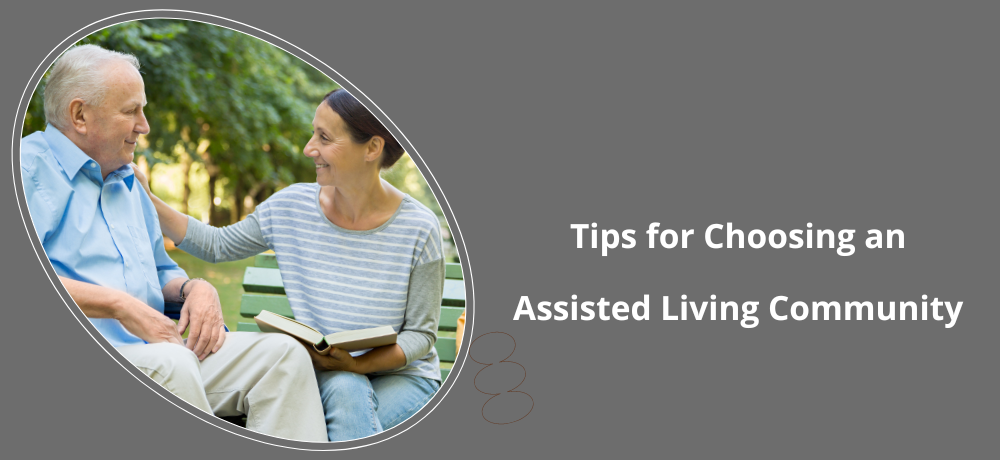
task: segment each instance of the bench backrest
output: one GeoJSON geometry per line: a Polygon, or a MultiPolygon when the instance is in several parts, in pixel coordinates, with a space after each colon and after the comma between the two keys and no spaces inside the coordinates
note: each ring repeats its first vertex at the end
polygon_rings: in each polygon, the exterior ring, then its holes
{"type": "MultiPolygon", "coordinates": [[[[246,267],[243,283],[244,293],[241,302],[240,314],[249,322],[238,322],[237,331],[260,331],[252,319],[264,309],[291,318],[295,318],[286,296],[274,254],[260,254],[255,257],[254,267],[246,267]]],[[[441,315],[437,341],[435,345],[441,364],[441,372],[442,382],[448,375],[456,358],[455,335],[458,319],[465,307],[465,288],[461,265],[456,263],[447,263],[446,268],[446,277],[441,304],[441,315]]]]}

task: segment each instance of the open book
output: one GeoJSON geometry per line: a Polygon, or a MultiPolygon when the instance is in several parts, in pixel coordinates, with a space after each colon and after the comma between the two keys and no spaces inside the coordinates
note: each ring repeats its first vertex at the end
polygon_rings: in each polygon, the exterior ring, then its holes
{"type": "Polygon", "coordinates": [[[324,354],[331,348],[338,348],[348,351],[354,351],[378,347],[396,343],[397,335],[391,326],[386,326],[333,333],[325,336],[315,329],[292,319],[264,310],[254,318],[262,332],[278,332],[287,334],[312,344],[316,351],[324,354]]]}

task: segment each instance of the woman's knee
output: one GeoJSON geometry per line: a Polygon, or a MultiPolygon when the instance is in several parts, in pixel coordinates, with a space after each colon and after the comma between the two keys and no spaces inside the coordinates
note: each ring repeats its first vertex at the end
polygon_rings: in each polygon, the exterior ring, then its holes
{"type": "Polygon", "coordinates": [[[378,411],[380,422],[384,429],[390,429],[418,412],[430,399],[440,387],[440,383],[434,380],[421,377],[406,375],[390,375],[376,378],[372,383],[374,388],[382,403],[378,411]]]}
{"type": "Polygon", "coordinates": [[[339,405],[365,405],[376,404],[375,395],[368,378],[364,375],[346,371],[318,371],[317,375],[321,398],[326,407],[330,402],[339,405]]]}
{"type": "Polygon", "coordinates": [[[369,380],[365,375],[342,371],[319,371],[317,375],[321,397],[327,423],[329,439],[335,441],[355,439],[375,434],[382,431],[377,414],[378,402],[369,380]]]}

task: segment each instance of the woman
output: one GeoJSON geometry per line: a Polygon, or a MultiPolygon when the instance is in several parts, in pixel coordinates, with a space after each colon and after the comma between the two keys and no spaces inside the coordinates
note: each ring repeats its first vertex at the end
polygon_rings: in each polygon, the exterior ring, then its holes
{"type": "MultiPolygon", "coordinates": [[[[397,344],[376,348],[357,356],[338,349],[321,356],[309,347],[315,365],[331,442],[368,436],[393,427],[420,409],[440,386],[439,360],[434,348],[444,276],[444,265],[439,223],[432,211],[380,178],[379,170],[392,166],[403,154],[403,149],[384,126],[348,92],[338,89],[328,94],[317,108],[313,122],[314,133],[302,152],[316,164],[317,183],[296,184],[279,191],[257,207],[244,221],[224,228],[213,228],[174,210],[151,194],[164,232],[184,251],[210,262],[239,260],[272,248],[276,254],[286,292],[296,319],[326,334],[390,324],[398,333],[397,344]]],[[[148,192],[147,180],[139,178],[148,192]]]]}

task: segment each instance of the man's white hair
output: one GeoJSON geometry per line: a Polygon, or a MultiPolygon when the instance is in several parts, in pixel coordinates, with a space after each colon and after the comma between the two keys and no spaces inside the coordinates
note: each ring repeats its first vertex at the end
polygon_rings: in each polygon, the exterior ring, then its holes
{"type": "Polygon", "coordinates": [[[115,60],[125,61],[138,70],[141,65],[134,55],[104,49],[95,45],[83,45],[74,47],[64,53],[53,66],[44,89],[44,111],[47,122],[61,130],[68,129],[71,123],[68,107],[72,100],[79,98],[88,104],[99,105],[103,102],[107,89],[103,68],[108,62],[115,60]]]}

